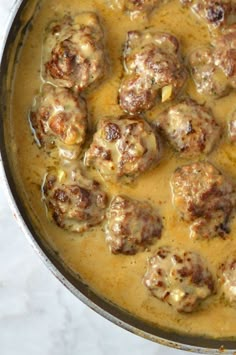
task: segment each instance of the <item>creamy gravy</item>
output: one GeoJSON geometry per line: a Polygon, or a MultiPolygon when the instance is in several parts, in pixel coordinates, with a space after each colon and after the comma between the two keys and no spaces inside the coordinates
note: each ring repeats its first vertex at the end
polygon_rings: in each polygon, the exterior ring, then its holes
{"type": "MultiPolygon", "coordinates": [[[[19,190],[41,233],[53,249],[57,251],[64,262],[73,272],[77,274],[99,294],[140,318],[159,326],[180,332],[217,337],[230,337],[236,335],[236,307],[226,305],[218,295],[211,297],[205,301],[198,311],[191,314],[178,314],[169,306],[154,298],[142,284],[142,280],[146,266],[146,260],[158,246],[169,244],[198,252],[207,259],[211,271],[215,275],[219,264],[228,256],[230,251],[236,251],[236,218],[231,223],[231,232],[226,240],[218,238],[208,241],[190,240],[189,235],[189,225],[185,222],[181,221],[177,212],[173,207],[169,181],[175,168],[187,162],[166,145],[164,149],[164,155],[160,163],[155,169],[144,174],[129,186],[105,183],[104,188],[110,196],[117,193],[148,201],[158,207],[163,219],[164,227],[161,239],[147,251],[134,256],[112,255],[105,244],[103,224],[82,235],[65,232],[47,220],[44,206],[41,201],[40,186],[47,167],[57,164],[35,145],[28,123],[27,115],[33,99],[41,86],[40,75],[41,53],[44,29],[52,18],[62,16],[67,11],[74,13],[84,10],[93,10],[99,14],[105,30],[108,53],[110,60],[110,71],[105,81],[96,89],[86,95],[90,117],[90,123],[94,130],[98,120],[105,115],[118,115],[122,113],[117,103],[117,93],[123,68],[121,63],[122,47],[125,40],[127,31],[152,26],[160,30],[170,32],[178,38],[184,55],[190,52],[193,48],[209,42],[208,28],[188,10],[182,9],[178,0],[170,1],[152,13],[149,22],[136,20],[132,22],[126,14],[113,10],[106,5],[106,1],[96,0],[48,0],[42,2],[41,8],[25,41],[16,70],[13,90],[11,120],[11,133],[15,142],[11,150],[14,170],[18,178],[19,190]]],[[[227,122],[232,111],[236,109],[236,93],[232,93],[227,97],[216,100],[198,95],[190,79],[187,85],[187,93],[199,102],[211,107],[218,122],[222,123],[227,136],[227,122]]],[[[236,179],[236,147],[224,142],[224,137],[207,159],[231,177],[236,179]]],[[[164,109],[166,105],[158,105],[145,116],[151,121],[155,118],[157,113],[164,109]]],[[[101,178],[95,173],[91,173],[103,184],[101,178]]]]}

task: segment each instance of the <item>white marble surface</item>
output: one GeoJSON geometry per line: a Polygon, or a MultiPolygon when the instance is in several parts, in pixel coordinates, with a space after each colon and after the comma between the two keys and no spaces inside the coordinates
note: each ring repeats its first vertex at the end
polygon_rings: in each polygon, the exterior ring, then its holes
{"type": "MultiPolygon", "coordinates": [[[[96,355],[141,355],[145,354],[150,355],[186,355],[186,352],[170,349],[140,338],[114,325],[92,311],[78,300],[66,289],[54,277],[47,269],[28,243],[16,222],[10,209],[2,186],[4,181],[0,175],[0,355],[83,355],[87,354],[96,355]]],[[[2,42],[3,34],[6,29],[10,11],[19,2],[12,0],[0,0],[0,43],[2,42]]]]}

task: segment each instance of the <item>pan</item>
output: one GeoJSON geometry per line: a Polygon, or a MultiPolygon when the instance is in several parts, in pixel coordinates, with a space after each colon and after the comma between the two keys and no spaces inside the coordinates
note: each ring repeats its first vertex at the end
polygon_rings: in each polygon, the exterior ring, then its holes
{"type": "Polygon", "coordinates": [[[222,353],[233,354],[236,350],[236,342],[232,340],[218,340],[205,337],[183,335],[161,329],[145,322],[135,317],[131,314],[119,308],[114,304],[96,294],[93,290],[69,270],[63,263],[55,252],[45,243],[29,211],[26,206],[25,202],[18,190],[17,181],[10,157],[10,147],[14,139],[11,135],[9,124],[9,118],[11,114],[11,101],[12,85],[14,85],[14,70],[17,63],[24,39],[32,24],[40,6],[40,1],[32,0],[23,0],[15,3],[14,9],[12,9],[1,55],[0,78],[0,168],[3,174],[3,182],[7,193],[12,210],[26,237],[37,253],[49,269],[77,298],[102,316],[119,326],[135,334],[155,342],[178,349],[199,353],[210,354],[222,353]]]}

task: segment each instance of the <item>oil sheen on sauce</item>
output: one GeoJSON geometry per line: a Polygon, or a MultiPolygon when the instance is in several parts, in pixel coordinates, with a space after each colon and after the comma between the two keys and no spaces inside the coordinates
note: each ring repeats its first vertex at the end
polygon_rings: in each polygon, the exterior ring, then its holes
{"type": "MultiPolygon", "coordinates": [[[[27,115],[33,99],[38,92],[41,84],[40,76],[41,54],[44,30],[48,22],[63,15],[69,11],[72,15],[81,11],[90,10],[97,12],[100,17],[105,31],[107,48],[110,64],[110,70],[106,78],[98,88],[86,94],[90,116],[90,123],[94,130],[99,119],[107,115],[118,115],[122,113],[117,103],[117,94],[122,72],[121,54],[127,31],[151,27],[174,34],[179,39],[183,55],[189,54],[191,50],[208,42],[209,38],[207,27],[186,9],[182,9],[178,0],[169,1],[154,12],[148,21],[130,20],[129,16],[117,10],[113,10],[107,6],[106,0],[48,0],[42,1],[40,10],[24,43],[16,70],[13,90],[11,120],[11,134],[14,138],[14,144],[11,152],[14,171],[18,178],[19,190],[27,208],[36,222],[41,234],[46,241],[60,256],[68,267],[82,278],[97,293],[145,321],[179,332],[217,337],[230,337],[236,335],[236,307],[227,305],[216,294],[205,301],[198,311],[191,314],[178,314],[169,306],[154,298],[142,284],[142,280],[146,266],[146,260],[158,246],[169,244],[198,252],[207,260],[210,270],[215,274],[219,264],[228,256],[229,251],[236,251],[236,218],[231,223],[231,233],[226,240],[218,238],[208,241],[197,241],[189,239],[189,225],[182,221],[173,207],[169,180],[175,168],[188,163],[166,145],[162,160],[156,168],[142,175],[130,185],[104,183],[97,174],[93,173],[110,196],[119,193],[142,200],[149,200],[153,205],[158,207],[164,223],[162,238],[149,250],[133,256],[112,255],[105,244],[104,224],[92,229],[82,235],[65,232],[48,221],[42,201],[40,188],[47,166],[57,164],[35,145],[28,123],[27,115]]],[[[227,122],[232,111],[236,110],[236,93],[232,93],[228,96],[217,100],[198,95],[190,79],[187,85],[187,93],[199,102],[211,107],[218,122],[222,124],[225,132],[223,138],[207,159],[231,177],[236,179],[236,148],[227,142],[227,122]]],[[[159,104],[145,116],[151,122],[166,106],[159,104]]]]}

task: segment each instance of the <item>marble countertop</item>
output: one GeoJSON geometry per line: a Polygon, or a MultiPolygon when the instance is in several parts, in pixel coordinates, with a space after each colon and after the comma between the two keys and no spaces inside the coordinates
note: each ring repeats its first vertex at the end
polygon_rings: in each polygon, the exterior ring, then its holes
{"type": "MultiPolygon", "coordinates": [[[[8,205],[7,199],[3,190],[3,180],[0,174],[0,355],[73,355],[77,354],[106,355],[141,355],[145,354],[150,355],[186,355],[186,352],[167,348],[133,335],[106,320],[92,311],[77,299],[50,273],[29,244],[18,226],[8,205]]],[[[19,1],[9,0],[0,0],[0,46],[6,29],[11,9],[18,5],[19,1]]]]}

